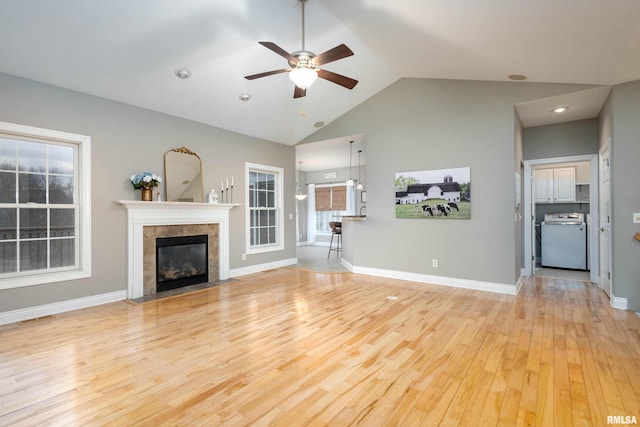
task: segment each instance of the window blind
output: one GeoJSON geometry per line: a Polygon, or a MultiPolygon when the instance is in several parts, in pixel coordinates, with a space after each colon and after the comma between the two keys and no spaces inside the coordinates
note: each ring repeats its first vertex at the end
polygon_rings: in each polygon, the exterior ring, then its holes
{"type": "Polygon", "coordinates": [[[346,186],[340,185],[341,186],[323,187],[316,187],[315,193],[316,201],[316,211],[339,211],[346,210],[346,186]]]}

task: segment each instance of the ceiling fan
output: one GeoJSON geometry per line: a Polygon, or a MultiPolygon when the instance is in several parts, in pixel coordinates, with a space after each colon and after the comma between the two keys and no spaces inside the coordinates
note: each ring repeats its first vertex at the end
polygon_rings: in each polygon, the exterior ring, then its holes
{"type": "Polygon", "coordinates": [[[332,82],[349,89],[353,89],[356,85],[358,81],[336,73],[319,68],[319,67],[328,63],[354,55],[354,53],[346,45],[341,44],[323,53],[317,55],[310,51],[305,50],[305,2],[308,0],[300,0],[302,7],[302,50],[289,53],[274,43],[261,41],[260,44],[288,60],[289,68],[276,70],[245,76],[246,79],[251,80],[282,73],[288,72],[291,80],[295,83],[294,94],[294,98],[304,97],[307,90],[315,80],[319,77],[332,82]]]}

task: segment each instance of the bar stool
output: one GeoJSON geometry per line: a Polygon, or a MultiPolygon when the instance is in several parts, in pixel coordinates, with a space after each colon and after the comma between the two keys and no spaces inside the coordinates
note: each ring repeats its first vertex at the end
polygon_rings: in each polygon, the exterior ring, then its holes
{"type": "Polygon", "coordinates": [[[328,261],[332,250],[333,251],[336,251],[336,256],[338,257],[341,250],[341,228],[342,222],[330,222],[329,225],[332,231],[330,245],[329,253],[328,254],[327,259],[328,261]],[[337,243],[335,249],[333,246],[333,242],[334,236],[337,236],[336,243],[337,243]]]}

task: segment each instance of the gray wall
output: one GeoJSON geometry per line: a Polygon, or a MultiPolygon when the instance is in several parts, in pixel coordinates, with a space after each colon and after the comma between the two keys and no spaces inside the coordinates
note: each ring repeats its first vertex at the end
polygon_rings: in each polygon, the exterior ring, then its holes
{"type": "Polygon", "coordinates": [[[0,291],[0,312],[8,311],[127,289],[126,228],[126,210],[113,202],[121,199],[140,200],[139,190],[133,190],[128,178],[132,173],[148,170],[164,176],[163,154],[169,149],[184,146],[198,153],[202,160],[205,192],[212,188],[218,191],[221,179],[234,176],[236,185],[234,201],[244,205],[232,209],[230,215],[230,265],[232,269],[295,257],[295,222],[288,217],[295,212],[294,191],[295,149],[291,147],[258,139],[120,103],[0,73],[0,120],[20,124],[92,136],[92,277],[88,279],[19,288],[0,291]],[[245,251],[244,162],[252,162],[285,168],[285,250],[266,254],[248,255],[246,262],[240,257],[245,251]]]}
{"type": "Polygon", "coordinates": [[[401,79],[308,138],[308,143],[363,132],[367,140],[367,221],[359,224],[358,239],[354,242],[355,264],[359,266],[507,284],[515,284],[522,259],[513,250],[519,226],[514,226],[514,161],[516,157],[514,145],[514,107],[517,103],[584,89],[590,86],[525,83],[510,83],[420,79],[401,79]],[[395,219],[394,190],[395,172],[461,167],[471,167],[471,220],[395,219]],[[430,260],[439,259],[440,267],[432,268],[430,260]]]}
{"type": "Polygon", "coordinates": [[[606,130],[610,130],[612,139],[611,150],[612,220],[612,270],[613,292],[616,297],[627,297],[630,309],[640,312],[640,241],[633,238],[634,234],[640,232],[640,224],[632,224],[632,214],[640,211],[640,192],[639,188],[640,178],[640,109],[640,81],[614,86],[608,105],[602,114],[607,117],[602,119],[604,131],[601,135],[601,139],[607,137],[606,130]]]}
{"type": "Polygon", "coordinates": [[[527,128],[524,131],[524,159],[529,160],[595,154],[598,152],[598,132],[599,126],[598,119],[589,119],[550,125],[527,128]]]}

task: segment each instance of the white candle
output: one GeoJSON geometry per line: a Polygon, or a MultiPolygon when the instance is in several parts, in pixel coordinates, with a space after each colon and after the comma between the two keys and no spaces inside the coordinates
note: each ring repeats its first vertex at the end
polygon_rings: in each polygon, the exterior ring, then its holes
{"type": "Polygon", "coordinates": [[[232,175],[231,181],[231,185],[233,188],[234,184],[234,178],[232,175]]]}
{"type": "Polygon", "coordinates": [[[226,183],[227,185],[226,187],[228,190],[229,186],[229,180],[227,177],[226,183]]]}
{"type": "Polygon", "coordinates": [[[224,191],[224,184],[222,180],[221,181],[221,191],[224,191]]]}

